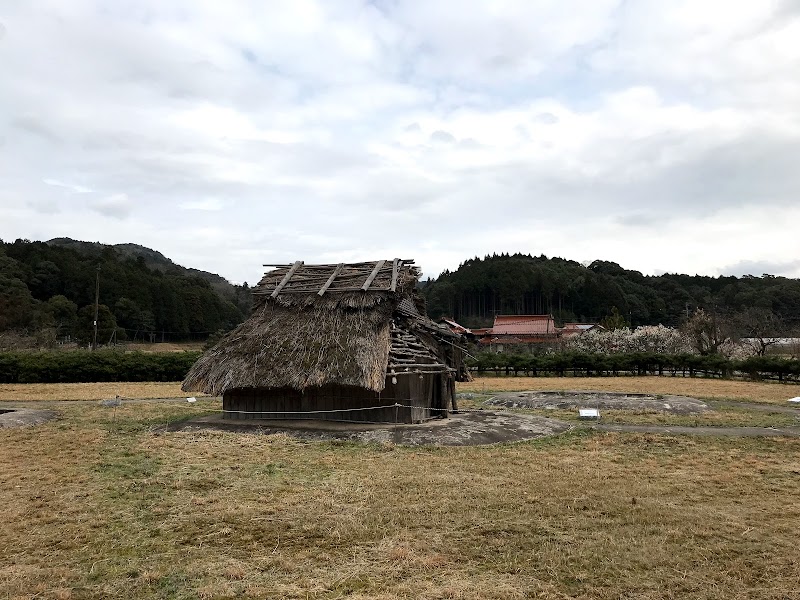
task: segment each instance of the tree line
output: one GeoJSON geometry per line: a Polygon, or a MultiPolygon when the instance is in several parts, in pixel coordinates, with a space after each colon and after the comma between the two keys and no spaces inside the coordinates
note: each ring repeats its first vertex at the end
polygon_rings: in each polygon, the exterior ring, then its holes
{"type": "Polygon", "coordinates": [[[722,322],[749,310],[751,321],[758,320],[753,326],[761,329],[768,328],[777,335],[796,330],[800,322],[800,280],[769,275],[736,277],[671,274],[647,276],[637,271],[627,270],[612,262],[598,260],[586,265],[570,260],[520,254],[496,254],[482,259],[477,257],[462,263],[456,271],[444,271],[437,279],[425,281],[422,288],[431,317],[448,316],[469,327],[490,326],[496,314],[553,314],[558,322],[598,322],[610,319],[620,326],[663,325],[678,327],[695,311],[702,309],[716,321],[722,322]]]}
{"type": "Polygon", "coordinates": [[[37,334],[44,341],[68,338],[86,344],[92,339],[96,280],[99,272],[100,288],[100,304],[98,314],[98,341],[105,343],[112,339],[132,339],[149,341],[203,339],[212,333],[233,328],[249,314],[251,297],[247,284],[220,289],[208,280],[170,262],[167,268],[155,268],[142,256],[135,256],[101,244],[86,244],[78,249],[43,242],[23,240],[7,243],[0,240],[0,331],[14,330],[37,334]]]}

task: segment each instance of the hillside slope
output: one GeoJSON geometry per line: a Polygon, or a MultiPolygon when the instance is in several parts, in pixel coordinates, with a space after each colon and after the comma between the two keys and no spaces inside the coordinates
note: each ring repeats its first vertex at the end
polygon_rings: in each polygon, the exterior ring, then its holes
{"type": "Polygon", "coordinates": [[[84,343],[93,329],[95,286],[98,273],[100,284],[99,339],[128,338],[174,341],[199,340],[217,331],[231,329],[249,314],[251,298],[249,288],[233,285],[218,275],[179,266],[158,251],[134,244],[106,245],[61,238],[46,243],[24,240],[0,244],[0,331],[11,329],[30,331],[53,330],[58,338],[71,337],[84,343]]]}

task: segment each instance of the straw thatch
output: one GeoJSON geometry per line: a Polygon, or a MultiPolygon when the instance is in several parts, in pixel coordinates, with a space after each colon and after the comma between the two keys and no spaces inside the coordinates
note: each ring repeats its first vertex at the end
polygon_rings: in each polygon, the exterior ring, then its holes
{"type": "Polygon", "coordinates": [[[379,392],[385,388],[387,375],[412,371],[416,373],[454,373],[452,348],[441,341],[455,336],[426,317],[420,300],[413,290],[420,272],[408,261],[397,260],[347,265],[285,265],[267,273],[254,291],[254,311],[248,319],[202,356],[191,369],[183,384],[182,390],[219,395],[236,388],[289,388],[300,391],[329,384],[352,386],[379,392]]]}

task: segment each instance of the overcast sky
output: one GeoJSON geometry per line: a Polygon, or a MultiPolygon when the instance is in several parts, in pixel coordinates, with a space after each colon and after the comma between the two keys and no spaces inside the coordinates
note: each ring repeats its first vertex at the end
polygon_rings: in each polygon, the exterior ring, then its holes
{"type": "Polygon", "coordinates": [[[326,262],[412,257],[430,277],[473,256],[516,251],[586,261],[605,259],[645,273],[772,274],[800,277],[800,0],[533,0],[478,2],[459,0],[311,0],[219,2],[0,0],[0,239],[66,237],[108,243],[135,242],[158,250],[182,265],[213,271],[237,282],[258,280],[264,263],[287,261],[326,262]]]}

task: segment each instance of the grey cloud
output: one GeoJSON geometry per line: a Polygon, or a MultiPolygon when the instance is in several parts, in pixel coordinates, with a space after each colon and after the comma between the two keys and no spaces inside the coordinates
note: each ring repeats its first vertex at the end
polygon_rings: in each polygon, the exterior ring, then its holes
{"type": "Polygon", "coordinates": [[[459,141],[458,146],[465,149],[476,149],[484,147],[484,145],[479,143],[478,141],[472,138],[466,138],[459,141]]]}
{"type": "Polygon", "coordinates": [[[26,205],[39,214],[56,214],[62,211],[56,198],[36,198],[27,201],[26,205]]]}
{"type": "Polygon", "coordinates": [[[638,228],[643,227],[652,227],[664,223],[664,217],[657,214],[652,214],[634,213],[622,215],[616,218],[616,221],[623,226],[638,228]]]}
{"type": "Polygon", "coordinates": [[[444,143],[448,144],[456,142],[456,138],[450,133],[446,131],[438,130],[433,132],[430,136],[430,140],[434,142],[444,143]]]}
{"type": "Polygon", "coordinates": [[[708,214],[720,209],[751,204],[780,205],[792,205],[800,194],[800,172],[797,168],[795,157],[800,153],[800,139],[776,139],[763,134],[744,137],[731,142],[708,149],[682,162],[663,169],[654,169],[648,180],[647,191],[643,185],[634,186],[629,192],[647,194],[648,201],[664,208],[680,209],[690,214],[708,214]]]}
{"type": "Polygon", "coordinates": [[[585,164],[573,166],[551,161],[511,160],[499,165],[465,168],[458,171],[467,198],[481,195],[491,198],[494,211],[515,214],[518,218],[589,219],[610,216],[626,227],[649,227],[692,216],[708,218],[722,210],[752,205],[775,206],[793,206],[800,195],[800,174],[792,158],[800,154],[800,140],[782,140],[763,136],[743,138],[699,151],[693,148],[705,141],[671,137],[653,138],[637,147],[626,148],[617,160],[606,167],[599,155],[597,172],[584,171],[585,164]],[[659,155],[672,144],[681,149],[683,156],[678,162],[663,166],[659,164],[659,155]]]}
{"type": "Polygon", "coordinates": [[[39,136],[52,143],[59,143],[62,141],[61,137],[57,134],[41,120],[29,115],[21,115],[11,120],[10,127],[20,130],[22,135],[29,133],[39,136]]]}
{"type": "Polygon", "coordinates": [[[102,215],[118,219],[124,219],[129,216],[133,208],[133,203],[129,197],[125,194],[116,194],[91,201],[89,204],[90,208],[102,215]]]}
{"type": "Polygon", "coordinates": [[[727,266],[722,269],[722,274],[728,276],[735,276],[740,277],[746,275],[760,276],[764,274],[775,275],[782,275],[788,277],[796,277],[800,276],[800,259],[788,261],[750,260],[743,260],[731,265],[727,266]]]}

